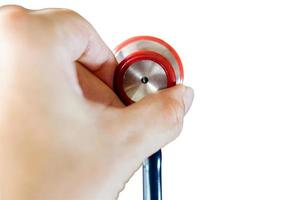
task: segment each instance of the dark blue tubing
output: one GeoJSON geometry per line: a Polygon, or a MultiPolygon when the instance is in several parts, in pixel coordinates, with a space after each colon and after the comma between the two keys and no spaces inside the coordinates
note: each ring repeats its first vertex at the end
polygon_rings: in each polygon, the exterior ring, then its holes
{"type": "Polygon", "coordinates": [[[160,149],[158,152],[157,152],[151,156],[145,161],[144,160],[143,169],[143,199],[146,200],[162,200],[162,185],[161,176],[162,158],[162,154],[160,149]]]}

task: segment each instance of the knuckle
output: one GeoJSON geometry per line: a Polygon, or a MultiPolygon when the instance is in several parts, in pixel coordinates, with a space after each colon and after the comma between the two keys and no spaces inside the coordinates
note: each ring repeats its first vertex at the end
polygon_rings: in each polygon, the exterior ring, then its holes
{"type": "Polygon", "coordinates": [[[80,14],[73,10],[66,8],[59,8],[54,10],[56,11],[55,12],[60,14],[63,15],[75,17],[79,17],[80,15],[80,14]]]}
{"type": "Polygon", "coordinates": [[[14,5],[8,5],[6,6],[2,6],[0,9],[1,22],[2,21],[4,21],[10,23],[18,22],[20,20],[25,19],[28,14],[28,10],[20,6],[14,5]]]}
{"type": "Polygon", "coordinates": [[[41,15],[33,15],[32,12],[22,7],[12,5],[8,6],[0,7],[0,33],[6,40],[2,43],[7,43],[13,48],[20,50],[27,50],[29,47],[31,51],[37,53],[41,53],[40,49],[44,47],[54,40],[54,35],[55,31],[52,26],[49,20],[45,17],[41,17],[41,15]]]}
{"type": "Polygon", "coordinates": [[[29,11],[24,8],[19,6],[12,5],[8,5],[10,6],[5,6],[0,8],[0,29],[2,33],[7,33],[11,36],[17,35],[28,27],[29,20],[30,18],[28,12],[29,11]]]}
{"type": "Polygon", "coordinates": [[[23,12],[27,10],[24,8],[24,7],[16,5],[3,5],[5,6],[1,6],[0,9],[1,12],[5,11],[8,12],[23,12]]]}

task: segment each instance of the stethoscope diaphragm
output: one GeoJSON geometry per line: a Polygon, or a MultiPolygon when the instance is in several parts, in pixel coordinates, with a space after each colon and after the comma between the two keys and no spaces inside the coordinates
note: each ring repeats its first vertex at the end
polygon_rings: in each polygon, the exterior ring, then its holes
{"type": "Polygon", "coordinates": [[[180,58],[174,49],[168,44],[162,40],[151,36],[138,36],[129,39],[120,44],[115,50],[115,55],[118,65],[115,71],[114,82],[114,88],[117,93],[124,103],[128,105],[132,103],[140,100],[147,95],[183,82],[183,67],[180,58]]]}

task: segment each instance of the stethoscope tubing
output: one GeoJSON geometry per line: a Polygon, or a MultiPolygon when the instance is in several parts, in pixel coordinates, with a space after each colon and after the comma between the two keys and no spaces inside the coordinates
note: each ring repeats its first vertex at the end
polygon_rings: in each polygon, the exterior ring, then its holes
{"type": "Polygon", "coordinates": [[[159,150],[148,158],[148,159],[144,161],[143,166],[143,199],[146,200],[162,200],[162,154],[161,150],[159,150]]]}

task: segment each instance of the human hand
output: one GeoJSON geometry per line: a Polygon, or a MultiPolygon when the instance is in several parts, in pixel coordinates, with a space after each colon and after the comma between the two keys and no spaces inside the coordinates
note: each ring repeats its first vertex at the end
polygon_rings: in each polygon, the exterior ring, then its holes
{"type": "Polygon", "coordinates": [[[54,200],[67,200],[98,199],[107,200],[116,199],[128,180],[146,158],[176,138],[182,129],[183,119],[185,114],[191,106],[193,95],[193,90],[182,85],[174,87],[146,97],[133,105],[125,107],[112,90],[112,80],[116,62],[112,53],[89,23],[76,13],[65,9],[47,9],[34,11],[15,6],[5,6],[0,8],[0,190],[0,197],[4,200],[54,200]]]}

